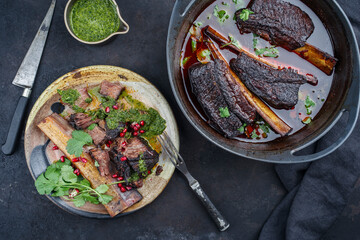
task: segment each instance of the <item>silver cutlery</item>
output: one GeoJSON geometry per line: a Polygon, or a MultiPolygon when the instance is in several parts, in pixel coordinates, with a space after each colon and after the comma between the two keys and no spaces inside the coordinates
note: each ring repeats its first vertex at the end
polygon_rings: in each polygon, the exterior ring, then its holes
{"type": "Polygon", "coordinates": [[[230,225],[229,223],[216,208],[209,198],[205,193],[201,187],[199,183],[189,172],[183,159],[169,137],[165,131],[163,134],[158,136],[157,138],[161,145],[163,149],[168,155],[170,160],[174,165],[187,179],[191,188],[196,194],[196,195],[201,201],[214,221],[220,231],[225,231],[230,225]]]}

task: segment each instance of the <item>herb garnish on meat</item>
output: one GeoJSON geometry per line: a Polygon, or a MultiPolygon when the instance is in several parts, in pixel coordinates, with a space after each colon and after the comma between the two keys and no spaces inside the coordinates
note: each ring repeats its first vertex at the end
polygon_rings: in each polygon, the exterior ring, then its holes
{"type": "Polygon", "coordinates": [[[83,146],[86,145],[91,145],[93,142],[91,136],[87,133],[83,131],[79,130],[74,130],[72,133],[72,137],[67,143],[66,149],[70,155],[71,153],[77,157],[80,157],[83,151],[83,146]]]}
{"type": "Polygon", "coordinates": [[[73,172],[75,170],[71,166],[71,161],[66,158],[64,162],[58,161],[54,163],[47,167],[46,171],[39,176],[35,182],[35,185],[38,192],[43,195],[46,194],[56,197],[63,196],[67,200],[72,201],[76,207],[82,206],[87,202],[95,204],[100,204],[98,203],[107,204],[112,200],[112,196],[111,196],[105,194],[109,188],[106,184],[99,185],[97,188],[93,189],[91,186],[89,181],[77,175],[73,172]]]}

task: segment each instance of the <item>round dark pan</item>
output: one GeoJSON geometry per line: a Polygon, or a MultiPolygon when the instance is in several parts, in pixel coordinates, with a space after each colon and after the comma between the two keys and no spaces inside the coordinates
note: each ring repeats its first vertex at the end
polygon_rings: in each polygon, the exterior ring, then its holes
{"type": "Polygon", "coordinates": [[[353,30],[347,17],[336,1],[329,0],[317,1],[306,0],[302,1],[315,12],[327,29],[333,42],[335,56],[339,61],[335,69],[333,81],[328,98],[312,123],[294,134],[263,143],[250,143],[226,138],[213,129],[204,121],[200,117],[187,99],[180,72],[180,52],[184,38],[190,26],[197,16],[213,0],[177,0],[173,10],[168,31],[167,44],[167,64],[170,83],[177,102],[183,112],[192,125],[204,136],[210,141],[224,149],[240,156],[252,159],[276,163],[295,163],[312,161],[324,157],[338,148],[349,136],[355,126],[359,111],[359,95],[360,91],[359,82],[359,50],[353,30]],[[345,112],[348,112],[347,123],[339,138],[327,148],[313,154],[298,156],[295,153],[315,142],[325,135],[338,121],[345,112]]]}

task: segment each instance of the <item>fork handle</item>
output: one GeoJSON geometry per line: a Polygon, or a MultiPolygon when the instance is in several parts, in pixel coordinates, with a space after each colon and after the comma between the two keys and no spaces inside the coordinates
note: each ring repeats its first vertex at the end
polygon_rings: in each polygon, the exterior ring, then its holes
{"type": "Polygon", "coordinates": [[[214,205],[209,198],[205,193],[198,182],[195,183],[190,186],[205,207],[220,231],[225,231],[230,225],[228,221],[224,218],[214,205]]]}

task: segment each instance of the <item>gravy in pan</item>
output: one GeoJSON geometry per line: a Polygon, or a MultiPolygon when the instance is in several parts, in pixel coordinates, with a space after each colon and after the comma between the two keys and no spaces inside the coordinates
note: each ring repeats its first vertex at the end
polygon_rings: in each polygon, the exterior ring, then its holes
{"type": "MultiPolygon", "coordinates": [[[[270,108],[293,129],[290,134],[295,133],[307,125],[302,122],[307,122],[315,118],[328,96],[332,82],[333,75],[329,76],[299,56],[280,47],[276,47],[279,52],[279,57],[275,58],[271,57],[263,57],[266,61],[275,65],[283,67],[291,67],[298,70],[302,74],[312,74],[318,78],[318,83],[316,87],[309,84],[304,84],[300,87],[299,96],[299,100],[296,106],[290,110],[282,110],[270,108]],[[307,110],[305,106],[305,99],[308,97],[316,104],[307,110]]],[[[206,7],[198,16],[193,23],[201,28],[209,25],[225,36],[232,35],[240,44],[242,48],[254,54],[253,43],[254,34],[245,34],[241,35],[237,27],[233,18],[236,10],[247,6],[249,0],[240,1],[224,0],[216,0],[206,7]],[[214,14],[214,10],[219,11],[224,10],[229,17],[222,22],[214,14]]],[[[191,90],[191,86],[188,75],[188,69],[192,64],[197,62],[196,52],[192,53],[191,39],[191,35],[188,31],[183,43],[180,62],[186,62],[181,69],[181,73],[185,90],[191,104],[204,121],[208,121],[208,118],[197,101],[191,90]]],[[[314,23],[315,29],[313,33],[306,42],[332,55],[334,54],[331,40],[329,34],[320,20],[310,8],[298,0],[289,0],[287,1],[299,7],[309,15],[314,23]]],[[[260,130],[259,125],[255,123],[248,127],[247,131],[255,130],[257,134],[241,134],[240,131],[237,140],[255,142],[264,142],[273,140],[281,136],[271,129],[270,132],[265,134],[260,130]]],[[[236,55],[225,48],[221,49],[219,48],[221,53],[229,63],[232,58],[236,58],[236,55]]],[[[258,41],[257,48],[271,47],[270,43],[258,37],[258,41]]],[[[206,48],[205,46],[197,46],[199,47],[206,48]]]]}

